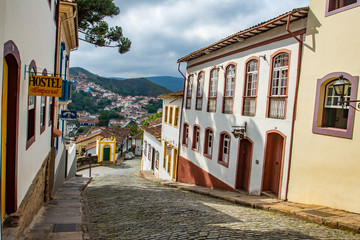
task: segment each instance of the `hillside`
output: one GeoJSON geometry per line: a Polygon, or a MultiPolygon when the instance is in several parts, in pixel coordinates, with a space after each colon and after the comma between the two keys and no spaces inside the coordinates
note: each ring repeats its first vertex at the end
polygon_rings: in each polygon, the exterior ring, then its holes
{"type": "Polygon", "coordinates": [[[170,90],[164,87],[154,83],[144,78],[138,78],[128,79],[120,81],[119,80],[102,77],[94,74],[90,72],[85,69],[78,67],[70,68],[70,75],[75,76],[79,76],[79,74],[83,74],[87,76],[88,80],[100,85],[104,88],[110,90],[123,96],[131,95],[132,96],[149,96],[156,97],[162,94],[171,92],[170,90]]]}
{"type": "MultiPolygon", "coordinates": [[[[154,83],[164,87],[174,92],[175,92],[179,91],[183,89],[184,80],[183,78],[168,76],[158,76],[156,77],[144,77],[144,78],[149,80],[154,83]]],[[[125,80],[125,78],[115,77],[110,78],[112,79],[121,80],[125,80]]]]}

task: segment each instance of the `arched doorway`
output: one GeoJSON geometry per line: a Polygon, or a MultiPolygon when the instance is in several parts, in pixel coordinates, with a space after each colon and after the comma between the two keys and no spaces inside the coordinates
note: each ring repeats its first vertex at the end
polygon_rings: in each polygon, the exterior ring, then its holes
{"type": "Polygon", "coordinates": [[[251,167],[252,155],[253,143],[248,139],[241,139],[239,142],[239,147],[237,168],[235,188],[241,190],[248,192],[249,190],[250,177],[251,167]]]}
{"type": "Polygon", "coordinates": [[[18,138],[19,100],[19,92],[18,94],[20,75],[20,67],[21,65],[19,52],[16,46],[12,41],[8,41],[4,46],[3,73],[2,106],[2,114],[1,125],[2,129],[1,142],[2,146],[1,157],[1,216],[2,220],[5,213],[10,214],[16,212],[17,208],[17,160],[18,138]]]}
{"type": "Polygon", "coordinates": [[[103,161],[109,161],[110,159],[110,147],[111,146],[108,145],[104,146],[103,153],[103,161]]]}
{"type": "Polygon", "coordinates": [[[270,192],[274,194],[279,198],[281,182],[281,174],[283,162],[284,152],[285,136],[278,132],[272,131],[267,133],[265,152],[264,167],[263,179],[262,184],[262,192],[270,192]]]}

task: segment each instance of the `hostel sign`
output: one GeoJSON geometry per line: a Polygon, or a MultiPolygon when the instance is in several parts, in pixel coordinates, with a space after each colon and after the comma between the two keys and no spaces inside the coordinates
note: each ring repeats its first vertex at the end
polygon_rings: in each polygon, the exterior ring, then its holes
{"type": "Polygon", "coordinates": [[[31,95],[40,96],[44,96],[61,97],[62,95],[62,78],[60,77],[43,76],[35,75],[29,75],[29,89],[28,94],[31,95]]]}

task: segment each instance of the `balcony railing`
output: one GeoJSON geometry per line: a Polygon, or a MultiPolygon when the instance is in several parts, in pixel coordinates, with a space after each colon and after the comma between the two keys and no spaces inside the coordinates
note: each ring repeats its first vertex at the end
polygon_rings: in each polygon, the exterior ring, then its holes
{"type": "Polygon", "coordinates": [[[62,92],[62,96],[59,99],[59,101],[64,102],[71,100],[71,82],[67,80],[63,80],[62,92]]]}

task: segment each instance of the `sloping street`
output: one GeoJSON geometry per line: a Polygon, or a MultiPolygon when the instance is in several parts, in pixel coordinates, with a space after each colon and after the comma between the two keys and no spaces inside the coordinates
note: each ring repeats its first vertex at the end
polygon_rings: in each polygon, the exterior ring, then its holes
{"type": "MultiPolygon", "coordinates": [[[[202,195],[183,191],[149,182],[135,175],[140,169],[140,159],[127,160],[119,167],[99,167],[91,169],[93,179],[86,189],[84,194],[86,198],[88,228],[91,239],[360,239],[358,235],[306,222],[277,214],[244,207],[202,195]]],[[[88,170],[81,172],[87,177],[88,170]]]]}

